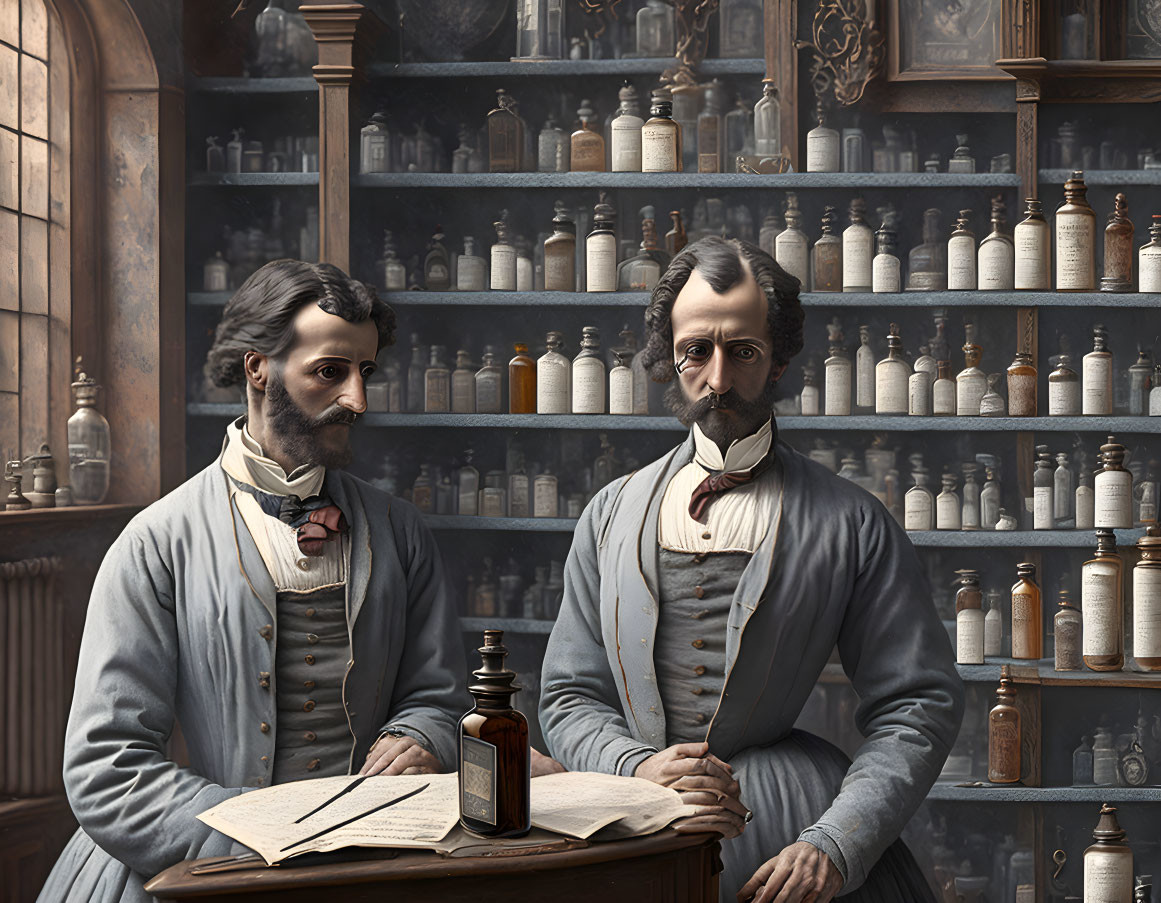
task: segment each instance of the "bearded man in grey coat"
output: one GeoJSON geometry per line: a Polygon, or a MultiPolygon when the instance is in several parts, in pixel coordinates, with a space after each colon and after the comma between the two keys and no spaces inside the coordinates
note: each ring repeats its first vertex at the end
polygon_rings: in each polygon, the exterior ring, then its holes
{"type": "Polygon", "coordinates": [[[135,517],[109,551],[93,584],[66,741],[64,776],[69,801],[80,825],[41,891],[42,901],[148,901],[142,882],[179,860],[235,853],[234,842],[197,821],[196,815],[250,788],[315,777],[351,774],[414,774],[456,769],[456,722],[466,703],[461,636],[435,543],[414,507],[345,473],[351,427],[366,407],[364,386],[380,349],[393,341],[395,315],[373,290],[330,265],[280,259],[252,274],[226,306],[210,355],[210,370],[217,385],[246,387],[247,414],[229,426],[221,455],[210,466],[135,517]],[[189,767],[170,760],[166,745],[179,722],[188,747],[189,767]]]}
{"type": "Polygon", "coordinates": [[[964,699],[952,652],[911,541],[876,498],[780,442],[772,412],[776,382],[804,341],[798,282],[753,244],[710,237],[678,253],[654,290],[646,315],[646,364],[656,381],[678,380],[666,393],[669,405],[691,432],[685,442],[666,456],[602,489],[582,514],[565,569],[564,599],[544,657],[540,719],[550,753],[568,769],[634,775],[672,787],[699,809],[677,829],[723,834],[721,902],[825,903],[837,895],[867,903],[924,903],[933,897],[899,834],[937,777],[959,729],[964,699]],[[835,645],[860,702],[855,719],[865,740],[852,761],[834,746],[793,726],[835,645]]]}

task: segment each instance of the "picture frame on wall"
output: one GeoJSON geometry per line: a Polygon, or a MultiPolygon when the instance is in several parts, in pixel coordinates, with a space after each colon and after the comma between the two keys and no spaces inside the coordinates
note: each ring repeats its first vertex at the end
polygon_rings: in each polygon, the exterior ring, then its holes
{"type": "Polygon", "coordinates": [[[1011,76],[995,66],[995,61],[1003,57],[1002,42],[1002,16],[1003,0],[887,0],[888,38],[887,81],[893,82],[963,80],[992,81],[1008,80],[1011,76]]]}

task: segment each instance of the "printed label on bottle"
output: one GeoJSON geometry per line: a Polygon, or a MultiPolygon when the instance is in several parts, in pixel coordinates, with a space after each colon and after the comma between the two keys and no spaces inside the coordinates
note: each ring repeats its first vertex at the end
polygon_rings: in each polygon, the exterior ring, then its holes
{"type": "Polygon", "coordinates": [[[1084,415],[1112,415],[1112,365],[1111,354],[1090,354],[1084,356],[1082,369],[1083,387],[1083,398],[1082,411],[1084,415]]]}
{"type": "Polygon", "coordinates": [[[530,258],[518,256],[516,270],[516,291],[523,292],[528,292],[533,290],[533,264],[530,258]]]}
{"type": "Polygon", "coordinates": [[[1069,617],[1063,618],[1057,617],[1054,622],[1055,670],[1079,670],[1083,664],[1080,649],[1080,625],[1073,613],[1069,612],[1069,617]]]}
{"type": "Polygon", "coordinates": [[[1133,892],[1133,857],[1130,851],[1126,849],[1117,851],[1087,850],[1084,855],[1083,900],[1087,903],[1131,903],[1133,892]]]}
{"type": "Polygon", "coordinates": [[[1080,486],[1075,492],[1076,530],[1095,529],[1095,495],[1092,487],[1080,486]]]}
{"type": "Polygon", "coordinates": [[[1161,386],[1155,386],[1150,390],[1149,399],[1149,416],[1161,416],[1161,386]]]}
{"type": "Polygon", "coordinates": [[[961,528],[961,510],[959,497],[953,492],[940,492],[936,502],[936,528],[943,530],[957,530],[961,528]]]}
{"type": "Polygon", "coordinates": [[[611,128],[611,155],[612,171],[641,172],[642,160],[642,132],[643,120],[634,116],[622,115],[614,119],[611,128]]]}
{"type": "Polygon", "coordinates": [[[976,261],[976,252],[974,240],[971,236],[957,236],[949,239],[947,252],[948,266],[948,290],[977,290],[976,261]]]}
{"type": "Polygon", "coordinates": [[[572,413],[583,414],[605,414],[605,366],[599,357],[585,357],[574,361],[572,369],[572,413]]]}
{"type": "Polygon", "coordinates": [[[984,626],[984,654],[989,657],[1001,655],[1002,643],[1002,625],[1000,613],[995,610],[990,610],[985,617],[984,626]]]}
{"type": "Polygon", "coordinates": [[[1144,246],[1139,253],[1139,292],[1161,292],[1161,247],[1154,247],[1144,246]]]}
{"type": "Polygon", "coordinates": [[[558,485],[555,477],[547,476],[539,476],[534,480],[533,495],[533,517],[558,517],[558,485]]]}
{"type": "Polygon", "coordinates": [[[905,363],[893,362],[881,362],[876,368],[875,377],[875,411],[880,414],[906,414],[908,409],[908,383],[909,379],[908,368],[905,363]]]}
{"type": "Polygon", "coordinates": [[[873,259],[872,286],[872,291],[876,293],[898,293],[901,289],[901,268],[899,258],[888,254],[880,254],[873,259]]]}
{"type": "Polygon", "coordinates": [[[543,360],[538,362],[537,375],[537,414],[562,414],[569,413],[569,384],[571,376],[571,367],[543,360]]]}
{"type": "Polygon", "coordinates": [[[1138,566],[1134,569],[1133,624],[1133,655],[1137,658],[1161,658],[1161,569],[1138,566]]]}
{"type": "Polygon", "coordinates": [[[925,372],[915,372],[908,379],[908,414],[915,416],[927,416],[932,414],[932,386],[929,374],[925,372]]]}
{"type": "Polygon", "coordinates": [[[990,239],[981,243],[978,254],[978,287],[982,290],[1008,291],[1013,289],[1014,270],[1013,253],[1013,245],[1002,239],[990,239]]]}
{"type": "Polygon", "coordinates": [[[1050,289],[1048,259],[1048,233],[1047,224],[1034,224],[1017,224],[1014,233],[1015,258],[1014,265],[1014,288],[1018,290],[1037,290],[1044,291],[1050,289]]]}
{"type": "Polygon", "coordinates": [[[466,372],[456,372],[452,378],[452,412],[457,413],[475,413],[475,380],[474,373],[466,372]]]}
{"type": "Polygon", "coordinates": [[[932,411],[934,415],[946,416],[955,415],[956,411],[956,387],[954,382],[949,379],[936,380],[933,389],[933,404],[932,411]]]}
{"type": "Polygon", "coordinates": [[[1081,581],[1083,626],[1082,631],[1084,656],[1100,656],[1115,655],[1122,651],[1122,608],[1119,593],[1119,570],[1104,563],[1086,563],[1082,569],[1081,581]]]}
{"type": "Polygon", "coordinates": [[[804,235],[791,230],[785,230],[778,235],[775,240],[775,260],[784,271],[798,279],[804,290],[808,282],[809,260],[807,241],[804,235]]]}
{"type": "Polygon", "coordinates": [[[545,290],[552,291],[575,291],[575,261],[574,250],[566,254],[545,253],[545,290]]]}
{"type": "Polygon", "coordinates": [[[493,825],[497,825],[496,796],[497,746],[466,735],[461,735],[461,811],[464,816],[493,825]]]}
{"type": "Polygon", "coordinates": [[[1094,488],[1095,528],[1132,528],[1132,476],[1130,471],[1102,471],[1096,475],[1094,488]]]}
{"type": "Polygon", "coordinates": [[[1056,268],[1057,289],[1091,291],[1095,289],[1094,219],[1088,216],[1062,215],[1055,219],[1057,253],[1056,268]]]}
{"type": "Polygon", "coordinates": [[[844,291],[869,291],[872,286],[872,232],[868,226],[851,226],[844,231],[842,237],[842,286],[844,291]]]}
{"type": "Polygon", "coordinates": [[[609,414],[627,415],[632,414],[633,404],[633,383],[631,370],[627,367],[613,367],[609,375],[609,414]]]}
{"type": "Polygon", "coordinates": [[[1054,488],[1050,487],[1035,487],[1033,506],[1034,529],[1052,529],[1054,525],[1054,488]]]}
{"type": "Polygon", "coordinates": [[[807,134],[807,172],[839,172],[840,166],[839,135],[835,130],[818,126],[807,134]]]}
{"type": "Polygon", "coordinates": [[[1032,635],[1038,634],[1042,629],[1033,595],[1029,593],[1013,593],[1011,608],[1012,630],[1012,658],[1032,658],[1034,650],[1032,645],[1029,641],[1032,635]]]}
{"type": "Polygon", "coordinates": [[[956,411],[958,416],[980,416],[980,402],[987,389],[986,376],[981,372],[974,374],[966,374],[962,371],[956,379],[956,411]]]}
{"type": "Polygon", "coordinates": [[[906,493],[904,500],[905,504],[904,525],[907,531],[923,531],[932,530],[934,526],[933,517],[933,501],[928,492],[914,488],[906,493]]]}
{"type": "Polygon", "coordinates": [[[989,727],[988,760],[988,779],[993,782],[1013,782],[1019,780],[1020,738],[1018,723],[1014,719],[1001,721],[991,720],[989,727]]]}
{"type": "Polygon", "coordinates": [[[587,292],[616,291],[616,239],[612,233],[601,233],[596,235],[589,236],[586,242],[586,276],[587,292]]]}
{"type": "Polygon", "coordinates": [[[1036,375],[1016,374],[1007,377],[1008,389],[1009,416],[1036,416],[1036,375]]]}
{"type": "Polygon", "coordinates": [[[512,291],[516,289],[516,253],[513,247],[505,245],[494,245],[491,249],[491,268],[490,289],[512,291]]]}
{"type": "Polygon", "coordinates": [[[825,414],[842,416],[851,414],[851,365],[849,360],[840,359],[835,363],[826,365],[824,370],[825,392],[825,414]]]}
{"type": "Polygon", "coordinates": [[[678,172],[678,130],[680,126],[672,126],[668,124],[651,125],[647,124],[641,129],[641,170],[645,172],[678,172]]]}
{"type": "Polygon", "coordinates": [[[508,507],[509,516],[515,518],[529,516],[529,481],[527,476],[522,474],[513,474],[509,480],[508,507]]]}
{"type": "Polygon", "coordinates": [[[984,613],[978,609],[966,609],[957,613],[956,620],[956,661],[960,664],[984,664],[984,613]]]}
{"type": "Polygon", "coordinates": [[[483,375],[477,374],[476,379],[476,407],[478,413],[501,413],[501,378],[499,373],[488,373],[483,375]]]}
{"type": "Polygon", "coordinates": [[[435,412],[448,412],[450,408],[450,381],[448,372],[444,371],[439,373],[427,373],[425,381],[425,411],[430,413],[435,412]]]}
{"type": "Polygon", "coordinates": [[[1073,380],[1071,381],[1049,381],[1048,412],[1050,416],[1073,416],[1081,414],[1081,397],[1079,381],[1073,380]]]}

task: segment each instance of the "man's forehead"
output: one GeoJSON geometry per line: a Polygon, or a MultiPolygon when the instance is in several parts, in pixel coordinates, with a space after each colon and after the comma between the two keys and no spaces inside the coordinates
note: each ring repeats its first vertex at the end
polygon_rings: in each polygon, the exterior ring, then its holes
{"type": "Polygon", "coordinates": [[[297,313],[294,321],[295,329],[295,340],[291,350],[303,356],[317,357],[332,356],[363,360],[374,360],[378,342],[378,330],[373,320],[369,319],[357,322],[351,322],[323,310],[315,304],[307,304],[297,313]]]}
{"type": "Polygon", "coordinates": [[[745,278],[720,295],[695,269],[686,284],[677,295],[671,314],[674,332],[702,331],[706,329],[764,334],[767,314],[766,296],[747,270],[745,278]]]}

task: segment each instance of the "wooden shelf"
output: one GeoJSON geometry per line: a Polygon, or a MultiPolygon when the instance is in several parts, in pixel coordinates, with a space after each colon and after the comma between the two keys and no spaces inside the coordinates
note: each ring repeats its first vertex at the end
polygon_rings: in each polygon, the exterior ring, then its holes
{"type": "Polygon", "coordinates": [[[90,524],[104,520],[128,519],[141,510],[143,506],[124,504],[103,504],[101,505],[78,505],[56,508],[31,509],[24,511],[8,511],[0,510],[0,531],[6,528],[16,529],[38,526],[90,524]]]}
{"type": "MultiPolygon", "coordinates": [[[[1148,103],[1161,100],[1161,60],[1050,60],[1038,58],[997,60],[996,66],[1024,82],[1031,82],[1042,103],[1148,103]]],[[[1018,86],[1017,97],[1022,92],[1018,86]]]]}
{"type": "Polygon", "coordinates": [[[188,93],[244,96],[278,94],[317,94],[319,86],[313,75],[304,77],[263,78],[229,77],[189,77],[186,82],[188,93]]]}
{"type": "Polygon", "coordinates": [[[1060,672],[1054,670],[1054,663],[1052,659],[1032,661],[1003,658],[988,659],[984,665],[956,665],[962,679],[969,682],[999,683],[1001,665],[1009,665],[1014,683],[1053,687],[1078,686],[1161,689],[1161,672],[1147,672],[1132,670],[1131,657],[1126,656],[1126,670],[1115,672],[1096,672],[1088,670],[1060,672]]]}
{"type": "Polygon", "coordinates": [[[319,173],[287,172],[283,173],[195,173],[190,175],[187,182],[188,187],[316,187],[319,183],[319,173]]]}
{"type": "MultiPolygon", "coordinates": [[[[470,62],[378,63],[368,66],[368,75],[374,79],[407,78],[528,77],[561,76],[594,76],[659,75],[666,69],[675,65],[676,60],[672,58],[621,58],[594,60],[525,60],[470,62]]],[[[707,59],[698,65],[697,73],[704,76],[727,75],[752,75],[760,78],[766,71],[764,59],[707,59]]]]}
{"type": "Polygon", "coordinates": [[[482,632],[486,629],[496,629],[518,634],[545,635],[550,634],[555,623],[553,620],[514,618],[498,618],[460,617],[460,625],[463,632],[482,632]]]}
{"type": "Polygon", "coordinates": [[[677,189],[700,188],[729,189],[847,189],[858,191],[875,188],[946,189],[955,188],[992,190],[1019,187],[1019,177],[1015,174],[974,173],[970,174],[926,173],[789,173],[773,175],[726,173],[567,172],[563,173],[521,172],[509,173],[375,173],[352,176],[352,185],[361,188],[427,189],[454,188],[521,190],[533,189],[576,190],[607,188],[630,189],[677,189]]]}
{"type": "Polygon", "coordinates": [[[1099,805],[1104,802],[1115,803],[1161,803],[1161,787],[1077,786],[1055,787],[1029,787],[1021,785],[1003,785],[986,783],[980,787],[957,787],[962,781],[939,780],[925,799],[932,800],[983,804],[1008,803],[1070,803],[1099,805]]]}

